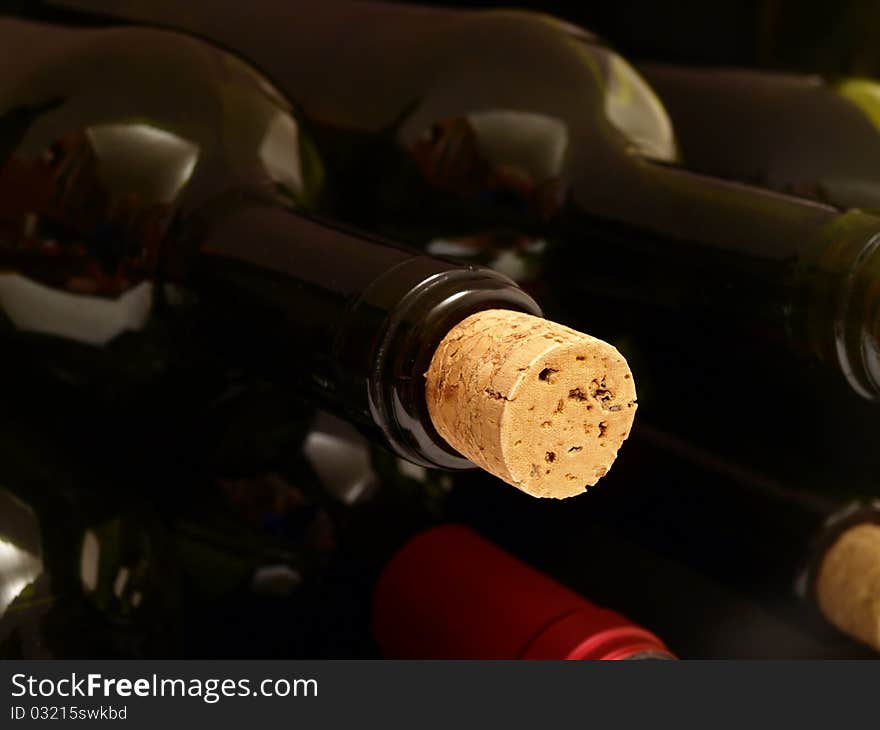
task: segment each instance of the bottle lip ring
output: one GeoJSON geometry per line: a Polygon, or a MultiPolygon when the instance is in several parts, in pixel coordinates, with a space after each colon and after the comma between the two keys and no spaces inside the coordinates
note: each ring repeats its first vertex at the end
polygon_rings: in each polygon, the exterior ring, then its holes
{"type": "Polygon", "coordinates": [[[369,392],[370,406],[381,422],[390,425],[385,431],[386,439],[400,456],[425,467],[458,470],[473,469],[474,465],[444,440],[432,425],[425,395],[423,374],[427,372],[434,353],[445,335],[458,323],[478,311],[501,308],[524,312],[538,316],[542,315],[539,305],[510,278],[494,270],[478,266],[457,266],[453,264],[448,270],[437,272],[425,278],[404,295],[387,321],[375,354],[369,392]],[[398,378],[384,376],[392,369],[394,361],[403,358],[412,372],[412,378],[405,382],[398,378]],[[403,392],[408,394],[417,411],[416,417],[406,407],[403,392]]]}
{"type": "MultiPolygon", "coordinates": [[[[867,264],[880,252],[880,232],[871,237],[859,251],[848,268],[842,286],[842,294],[838,303],[834,331],[834,347],[838,364],[848,383],[863,398],[873,401],[880,400],[880,374],[871,363],[871,355],[868,351],[870,344],[860,317],[856,317],[851,320],[859,324],[855,332],[850,323],[852,310],[862,304],[858,300],[859,293],[868,288],[869,282],[863,280],[863,276],[870,278],[871,267],[867,264]]],[[[880,300],[876,316],[880,317],[880,300]]],[[[872,326],[880,328],[880,323],[874,322],[872,326]]]]}

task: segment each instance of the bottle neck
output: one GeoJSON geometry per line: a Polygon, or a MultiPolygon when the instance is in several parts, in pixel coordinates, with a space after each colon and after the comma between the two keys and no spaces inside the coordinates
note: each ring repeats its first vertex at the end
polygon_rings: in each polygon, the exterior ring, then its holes
{"type": "Polygon", "coordinates": [[[192,278],[197,295],[211,304],[208,326],[222,329],[213,340],[228,343],[231,357],[245,357],[253,367],[271,367],[272,376],[304,388],[330,409],[384,440],[399,455],[422,466],[461,469],[473,466],[446,443],[431,424],[424,393],[424,375],[441,340],[459,321],[484,309],[509,309],[540,315],[538,305],[506,277],[488,269],[469,267],[415,253],[383,240],[366,237],[264,203],[244,203],[211,222],[196,234],[203,241],[192,278]],[[213,311],[216,306],[223,311],[219,318],[213,311]]]}
{"type": "Polygon", "coordinates": [[[859,610],[858,604],[873,606],[874,580],[858,571],[877,560],[876,534],[880,520],[880,500],[870,499],[848,502],[807,494],[703,450],[642,422],[633,433],[640,459],[632,462],[623,461],[610,478],[621,482],[591,504],[590,517],[656,551],[673,556],[694,567],[761,599],[765,603],[824,634],[823,623],[834,623],[850,635],[876,647],[876,641],[839,619],[859,610]],[[869,541],[858,539],[866,529],[873,535],[869,541]],[[829,611],[827,595],[834,597],[829,611]]]}
{"type": "Polygon", "coordinates": [[[628,659],[649,654],[673,658],[660,639],[613,611],[599,607],[498,548],[464,525],[446,524],[423,532],[408,541],[389,561],[377,583],[373,598],[372,624],[376,640],[387,658],[413,659],[628,659]]]}
{"type": "Polygon", "coordinates": [[[845,215],[837,229],[838,236],[811,262],[805,262],[799,273],[812,295],[812,306],[806,323],[808,336],[823,359],[836,363],[853,389],[865,398],[873,401],[880,399],[880,232],[874,223],[875,219],[855,211],[845,215]]]}
{"type": "Polygon", "coordinates": [[[612,167],[611,179],[579,181],[572,189],[571,202],[560,235],[565,241],[552,268],[575,291],[601,295],[636,307],[633,314],[668,311],[689,320],[711,321],[713,328],[731,327],[731,334],[748,332],[776,342],[792,350],[809,353],[842,372],[855,390],[869,399],[880,396],[878,373],[878,343],[880,255],[877,251],[880,218],[857,211],[843,213],[831,207],[766,190],[693,173],[683,169],[630,160],[612,167]],[[571,267],[572,254],[585,261],[601,247],[601,266],[571,267]],[[576,237],[587,240],[574,255],[576,237]],[[608,270],[626,274],[608,277],[608,270]]]}

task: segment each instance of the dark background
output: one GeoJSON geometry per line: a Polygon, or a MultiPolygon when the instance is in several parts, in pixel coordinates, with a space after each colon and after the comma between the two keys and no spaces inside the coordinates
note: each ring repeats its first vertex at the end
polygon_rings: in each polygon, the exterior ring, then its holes
{"type": "Polygon", "coordinates": [[[421,4],[463,7],[523,7],[543,11],[582,25],[603,37],[626,57],[704,65],[731,65],[821,72],[826,74],[875,75],[880,71],[880,3],[864,0],[805,2],[794,0],[734,0],[662,2],[649,0],[630,0],[567,2],[557,0],[513,2],[509,0],[448,0],[442,3],[426,2],[421,4]]]}

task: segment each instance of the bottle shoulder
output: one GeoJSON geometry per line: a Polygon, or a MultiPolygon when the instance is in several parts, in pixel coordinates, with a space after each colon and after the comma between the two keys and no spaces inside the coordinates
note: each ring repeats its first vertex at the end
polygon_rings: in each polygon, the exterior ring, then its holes
{"type": "Polygon", "coordinates": [[[125,332],[146,327],[154,305],[154,283],[167,251],[170,231],[176,231],[237,195],[269,196],[288,206],[310,206],[321,183],[321,165],[291,106],[267,80],[234,55],[195,38],[175,32],[130,27],[87,29],[0,18],[0,36],[10,41],[20,62],[6,67],[0,77],[0,297],[0,316],[15,329],[103,346],[125,332]]]}
{"type": "Polygon", "coordinates": [[[34,158],[62,139],[75,139],[93,155],[103,175],[102,185],[157,198],[157,202],[173,200],[178,189],[189,186],[209,164],[218,168],[218,160],[229,168],[220,186],[235,174],[248,183],[288,185],[293,196],[304,193],[302,161],[299,157],[302,132],[292,107],[266,79],[234,55],[195,38],[177,32],[133,27],[78,29],[6,20],[0,21],[0,31],[26,45],[14,69],[6,69],[0,94],[5,158],[34,158]],[[149,191],[136,190],[137,182],[154,184],[149,191]],[[125,157],[130,174],[122,175],[123,161],[125,157]]]}

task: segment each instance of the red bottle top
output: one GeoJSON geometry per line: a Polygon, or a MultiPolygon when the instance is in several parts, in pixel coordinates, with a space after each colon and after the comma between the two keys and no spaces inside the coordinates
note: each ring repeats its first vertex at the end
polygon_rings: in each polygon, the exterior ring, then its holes
{"type": "Polygon", "coordinates": [[[373,632],[385,657],[404,659],[595,659],[674,658],[659,638],[617,613],[597,606],[505,552],[464,526],[446,525],[427,530],[409,541],[389,562],[376,585],[373,603],[373,632]]]}

